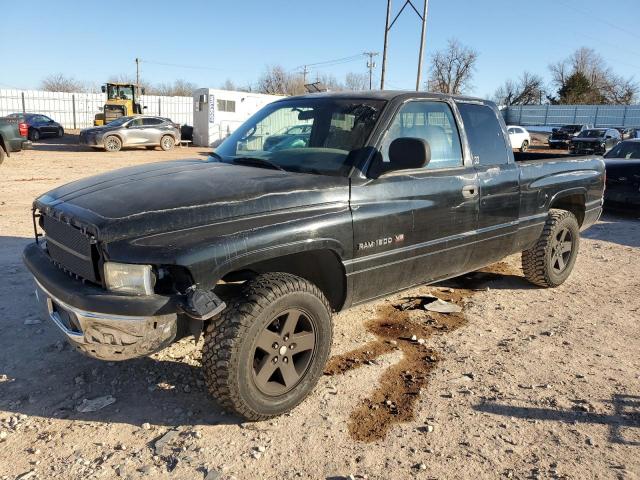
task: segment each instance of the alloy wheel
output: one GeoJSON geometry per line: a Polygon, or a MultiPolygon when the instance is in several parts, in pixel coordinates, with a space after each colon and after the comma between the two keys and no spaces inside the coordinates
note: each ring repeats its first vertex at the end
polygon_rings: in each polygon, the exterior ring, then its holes
{"type": "Polygon", "coordinates": [[[562,228],[554,237],[552,246],[551,261],[551,266],[555,273],[559,273],[563,272],[569,262],[570,261],[573,249],[573,237],[569,228],[562,228]]]}
{"type": "Polygon", "coordinates": [[[288,309],[278,315],[266,325],[256,339],[253,346],[252,366],[253,380],[257,388],[263,393],[269,396],[277,396],[282,395],[290,391],[302,380],[308,369],[315,352],[316,338],[315,318],[305,312],[295,309],[288,309]]]}

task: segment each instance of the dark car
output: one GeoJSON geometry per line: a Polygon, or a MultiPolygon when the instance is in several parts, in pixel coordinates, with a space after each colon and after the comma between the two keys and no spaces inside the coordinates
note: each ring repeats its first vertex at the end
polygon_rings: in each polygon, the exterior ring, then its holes
{"type": "Polygon", "coordinates": [[[602,155],[606,153],[621,141],[621,136],[618,130],[614,128],[600,128],[596,129],[583,130],[580,134],[570,140],[569,147],[569,153],[577,155],[592,155],[590,154],[602,155]]]}
{"type": "Polygon", "coordinates": [[[28,125],[28,138],[32,141],[37,141],[43,137],[64,137],[64,129],[62,125],[45,115],[33,113],[14,113],[8,116],[10,117],[21,118],[28,125]]]}
{"type": "Polygon", "coordinates": [[[561,127],[553,129],[551,134],[548,139],[549,148],[566,148],[573,137],[590,128],[593,126],[586,124],[572,124],[570,125],[565,125],[561,127]]]}
{"type": "Polygon", "coordinates": [[[634,139],[621,142],[605,155],[606,174],[606,188],[604,196],[606,207],[640,207],[640,139],[634,139]]]}
{"type": "MultiPolygon", "coordinates": [[[[605,166],[601,157],[531,159],[535,153],[513,152],[502,116],[493,102],[426,92],[318,93],[272,101],[237,128],[206,161],[196,159],[144,164],[80,180],[41,195],[33,205],[36,241],[25,248],[24,261],[36,280],[37,297],[44,313],[71,343],[89,356],[108,361],[140,357],[160,350],[186,334],[204,335],[202,366],[208,389],[223,407],[248,419],[263,420],[289,411],[305,399],[322,374],[332,343],[332,313],[424,283],[432,283],[484,267],[521,251],[524,277],[539,287],[557,287],[569,277],[578,255],[580,230],[595,224],[601,212],[605,166]],[[257,130],[272,132],[309,121],[312,130],[306,147],[265,151],[257,130]]],[[[398,342],[406,342],[406,330],[397,329],[398,342]]],[[[567,289],[556,292],[556,299],[568,293],[567,289]]]]}

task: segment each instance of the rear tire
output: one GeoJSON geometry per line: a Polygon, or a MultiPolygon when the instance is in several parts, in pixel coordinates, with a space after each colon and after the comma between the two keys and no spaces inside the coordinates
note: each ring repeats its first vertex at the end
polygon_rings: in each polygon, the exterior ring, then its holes
{"type": "Polygon", "coordinates": [[[527,151],[529,147],[529,141],[525,140],[524,140],[521,146],[520,151],[523,153],[527,151]]]}
{"type": "Polygon", "coordinates": [[[111,135],[105,138],[103,142],[104,142],[104,147],[106,151],[111,152],[117,152],[121,150],[122,146],[122,142],[117,136],[111,135]]]}
{"type": "Polygon", "coordinates": [[[39,140],[41,136],[39,131],[36,129],[33,129],[29,130],[29,139],[34,142],[39,140]]]}
{"type": "Polygon", "coordinates": [[[6,155],[4,150],[1,144],[0,146],[0,166],[3,163],[5,156],[6,155]]]}
{"type": "Polygon", "coordinates": [[[575,264],[579,249],[579,226],[576,218],[573,213],[565,210],[551,209],[541,235],[535,245],[531,248],[522,252],[522,267],[526,279],[536,285],[547,288],[560,286],[569,276],[575,264]]]}
{"type": "Polygon", "coordinates": [[[288,412],[304,400],[314,388],[322,372],[329,355],[332,341],[332,322],[329,304],[322,292],[313,284],[302,278],[287,273],[267,273],[245,283],[240,297],[206,328],[202,360],[204,375],[210,393],[224,408],[250,420],[262,420],[288,412]]]}
{"type": "Polygon", "coordinates": [[[170,135],[166,135],[162,137],[160,142],[160,146],[162,150],[167,151],[173,149],[175,145],[175,139],[170,135]]]}

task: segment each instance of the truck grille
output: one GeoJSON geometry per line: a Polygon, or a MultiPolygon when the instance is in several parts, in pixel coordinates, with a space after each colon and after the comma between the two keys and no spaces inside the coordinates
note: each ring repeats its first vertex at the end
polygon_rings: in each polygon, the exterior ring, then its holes
{"type": "Polygon", "coordinates": [[[72,273],[92,282],[99,283],[99,278],[94,260],[95,249],[89,237],[76,228],[46,215],[42,217],[43,219],[43,228],[46,234],[47,242],[47,248],[52,259],[65,269],[72,273]]]}

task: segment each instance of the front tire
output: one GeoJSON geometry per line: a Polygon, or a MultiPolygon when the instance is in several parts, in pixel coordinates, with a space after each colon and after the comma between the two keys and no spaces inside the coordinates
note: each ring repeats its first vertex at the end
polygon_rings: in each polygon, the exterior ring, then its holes
{"type": "Polygon", "coordinates": [[[524,153],[528,150],[529,146],[529,142],[528,140],[524,140],[521,146],[520,150],[523,154],[524,153]]]}
{"type": "Polygon", "coordinates": [[[64,130],[61,126],[58,130],[57,135],[58,138],[62,138],[64,135],[64,130]]]}
{"type": "Polygon", "coordinates": [[[160,146],[162,150],[167,151],[173,149],[175,145],[175,140],[172,136],[168,135],[166,135],[162,137],[160,142],[160,146]]]}
{"type": "Polygon", "coordinates": [[[579,226],[576,218],[573,213],[565,210],[551,209],[541,235],[535,245],[531,248],[522,252],[522,267],[526,279],[536,285],[543,287],[556,287],[562,284],[569,276],[575,264],[579,249],[579,226]]]}
{"type": "Polygon", "coordinates": [[[122,146],[122,142],[117,136],[111,135],[104,139],[104,147],[106,151],[111,152],[117,152],[121,150],[122,146]]]}
{"type": "Polygon", "coordinates": [[[332,341],[332,322],[329,304],[322,292],[313,284],[302,278],[284,273],[267,273],[259,276],[245,284],[241,296],[206,328],[202,360],[205,379],[210,393],[225,408],[249,420],[262,420],[288,412],[304,400],[314,388],[322,372],[329,355],[332,341]]]}

